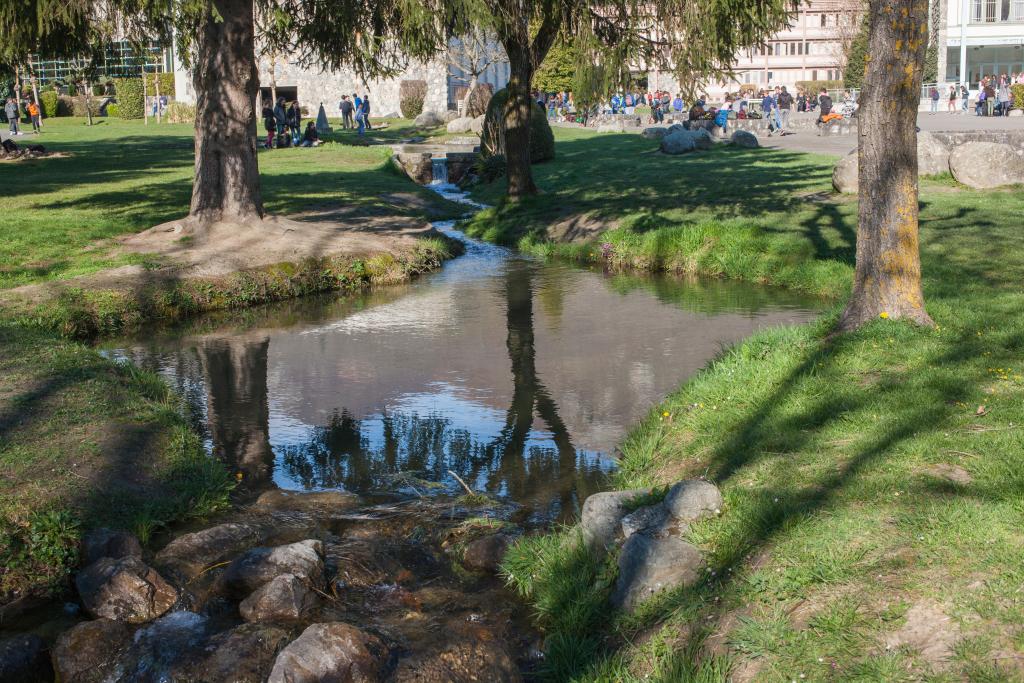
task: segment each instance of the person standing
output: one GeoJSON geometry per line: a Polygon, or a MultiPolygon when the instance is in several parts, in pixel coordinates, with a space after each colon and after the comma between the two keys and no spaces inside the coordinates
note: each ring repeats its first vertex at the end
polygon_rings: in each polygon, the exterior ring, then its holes
{"type": "Polygon", "coordinates": [[[276,127],[277,136],[282,136],[286,130],[287,124],[287,117],[285,107],[285,98],[281,95],[275,105],[273,111],[276,127]]]}
{"type": "Polygon", "coordinates": [[[34,132],[37,134],[41,133],[41,120],[39,107],[34,101],[30,101],[27,108],[34,132]]]}
{"type": "Polygon", "coordinates": [[[962,113],[966,115],[968,113],[969,105],[969,89],[966,83],[962,83],[960,86],[960,91],[962,102],[962,113]]]}
{"type": "Polygon", "coordinates": [[[9,123],[9,128],[11,136],[19,135],[19,106],[13,98],[8,98],[4,111],[9,123]]]}
{"type": "Polygon", "coordinates": [[[948,100],[948,106],[947,104],[948,113],[955,113],[956,109],[956,103],[957,97],[956,86],[951,85],[949,89],[948,100]]]}
{"type": "Polygon", "coordinates": [[[792,95],[787,91],[786,86],[782,86],[779,94],[777,103],[781,114],[781,129],[783,135],[787,134],[789,129],[789,121],[792,107],[794,102],[792,95]]]}
{"type": "Polygon", "coordinates": [[[269,106],[265,105],[263,108],[262,113],[263,120],[267,137],[265,145],[266,149],[272,149],[277,126],[276,117],[273,109],[269,106]]]}
{"type": "Polygon", "coordinates": [[[286,123],[289,130],[293,145],[298,143],[300,139],[301,123],[301,114],[297,101],[293,101],[286,112],[286,123]]]}
{"type": "Polygon", "coordinates": [[[364,125],[367,130],[372,130],[372,126],[370,120],[371,106],[368,93],[364,95],[362,102],[362,109],[364,120],[364,125]]]}
{"type": "Polygon", "coordinates": [[[997,93],[997,97],[998,115],[1003,116],[1009,115],[1011,97],[1010,96],[1010,90],[1004,74],[1000,79],[999,87],[997,93]]]}
{"type": "Polygon", "coordinates": [[[339,106],[342,116],[344,129],[350,129],[354,126],[353,117],[353,103],[349,100],[347,95],[343,95],[339,106]]]}

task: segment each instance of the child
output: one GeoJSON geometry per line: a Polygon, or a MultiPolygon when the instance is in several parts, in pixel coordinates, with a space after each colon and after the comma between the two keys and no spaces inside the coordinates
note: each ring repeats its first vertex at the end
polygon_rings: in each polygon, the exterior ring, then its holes
{"type": "Polygon", "coordinates": [[[308,121],[300,146],[303,147],[316,147],[323,143],[321,143],[314,121],[308,121]]]}
{"type": "Polygon", "coordinates": [[[27,109],[30,116],[31,122],[33,127],[33,131],[37,134],[41,133],[40,111],[38,106],[34,101],[30,101],[27,109]]]}
{"type": "Polygon", "coordinates": [[[265,144],[266,149],[272,149],[274,138],[277,128],[277,121],[273,109],[268,106],[264,106],[262,113],[262,115],[267,136],[265,144]]]}

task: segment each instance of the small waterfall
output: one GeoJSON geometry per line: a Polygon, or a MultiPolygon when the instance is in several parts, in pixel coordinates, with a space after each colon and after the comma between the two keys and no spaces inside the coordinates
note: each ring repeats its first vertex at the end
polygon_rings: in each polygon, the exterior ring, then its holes
{"type": "Polygon", "coordinates": [[[432,157],[432,184],[447,184],[448,180],[447,157],[432,157]]]}

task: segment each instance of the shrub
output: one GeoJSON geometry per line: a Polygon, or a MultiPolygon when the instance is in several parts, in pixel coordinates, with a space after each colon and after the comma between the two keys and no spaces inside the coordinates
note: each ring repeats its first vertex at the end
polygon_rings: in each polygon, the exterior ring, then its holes
{"type": "Polygon", "coordinates": [[[60,95],[62,96],[58,96],[57,109],[56,116],[70,116],[73,114],[74,108],[73,98],[68,96],[60,95]]]}
{"type": "Polygon", "coordinates": [[[1024,84],[1018,84],[1011,85],[1012,107],[1016,109],[1024,109],[1024,84]]]}
{"type": "Polygon", "coordinates": [[[189,123],[195,120],[196,111],[195,106],[179,102],[172,102],[168,104],[167,113],[167,118],[170,123],[189,123]]]}
{"type": "Polygon", "coordinates": [[[427,84],[425,80],[402,80],[399,87],[400,109],[403,117],[409,119],[414,119],[422,113],[427,92],[427,84]]]}
{"type": "Polygon", "coordinates": [[[45,91],[40,94],[40,102],[42,113],[45,118],[52,118],[57,116],[58,114],[59,99],[57,93],[51,90],[52,91],[45,91]]]}
{"type": "Polygon", "coordinates": [[[485,114],[487,110],[487,106],[493,94],[493,86],[489,83],[479,83],[472,88],[468,94],[464,116],[474,118],[485,114]]]}
{"type": "Polygon", "coordinates": [[[144,117],[145,109],[145,103],[143,93],[143,81],[139,78],[120,78],[115,80],[115,92],[121,119],[139,119],[144,117]]]}
{"type": "Polygon", "coordinates": [[[98,116],[98,110],[99,101],[95,98],[88,99],[84,96],[79,95],[71,99],[72,115],[78,117],[86,117],[91,113],[92,116],[98,116]]]}
{"type": "Polygon", "coordinates": [[[119,106],[115,103],[111,103],[106,106],[106,115],[112,118],[116,118],[120,117],[120,113],[119,106]]]}
{"type": "Polygon", "coordinates": [[[156,96],[157,84],[159,82],[159,91],[161,96],[165,96],[172,98],[176,95],[174,73],[163,72],[165,73],[148,73],[145,75],[146,83],[146,93],[151,96],[156,96]]]}
{"type": "MultiPolygon", "coordinates": [[[[501,89],[492,96],[487,108],[481,139],[481,156],[505,155],[504,140],[504,119],[503,112],[508,96],[508,89],[501,89]]],[[[530,133],[530,156],[532,164],[555,158],[553,133],[546,119],[546,111],[537,106],[531,106],[530,133]]]]}
{"type": "Polygon", "coordinates": [[[844,82],[840,80],[810,80],[806,81],[797,81],[795,85],[798,92],[802,88],[805,92],[817,94],[823,87],[827,90],[833,90],[840,89],[844,86],[844,82]]]}

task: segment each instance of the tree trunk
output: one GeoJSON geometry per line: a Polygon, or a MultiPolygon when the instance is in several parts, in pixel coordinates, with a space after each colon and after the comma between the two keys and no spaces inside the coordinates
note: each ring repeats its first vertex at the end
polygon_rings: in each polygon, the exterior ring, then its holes
{"type": "Polygon", "coordinates": [[[258,80],[254,48],[253,0],[213,0],[197,36],[193,80],[197,97],[195,128],[195,174],[190,212],[191,221],[201,227],[220,221],[241,222],[262,219],[264,212],[261,196],[256,147],[256,120],[255,102],[258,80]]]}
{"type": "Polygon", "coordinates": [[[532,178],[530,151],[530,121],[533,104],[530,88],[533,72],[533,66],[530,56],[529,46],[523,45],[510,46],[506,42],[505,47],[510,63],[510,77],[507,87],[509,91],[504,110],[505,149],[508,182],[507,193],[509,197],[518,197],[536,194],[538,190],[532,178]]]}
{"type": "Polygon", "coordinates": [[[933,324],[924,308],[921,280],[918,235],[918,170],[916,124],[928,30],[928,0],[870,0],[870,30],[866,74],[859,113],[859,206],[855,277],[852,295],[839,323],[840,330],[851,330],[879,317],[904,318],[928,325],[933,324]]]}
{"type": "Polygon", "coordinates": [[[473,90],[478,84],[478,74],[472,74],[465,94],[463,98],[460,115],[463,116],[469,116],[469,109],[468,109],[470,100],[473,90]]]}

